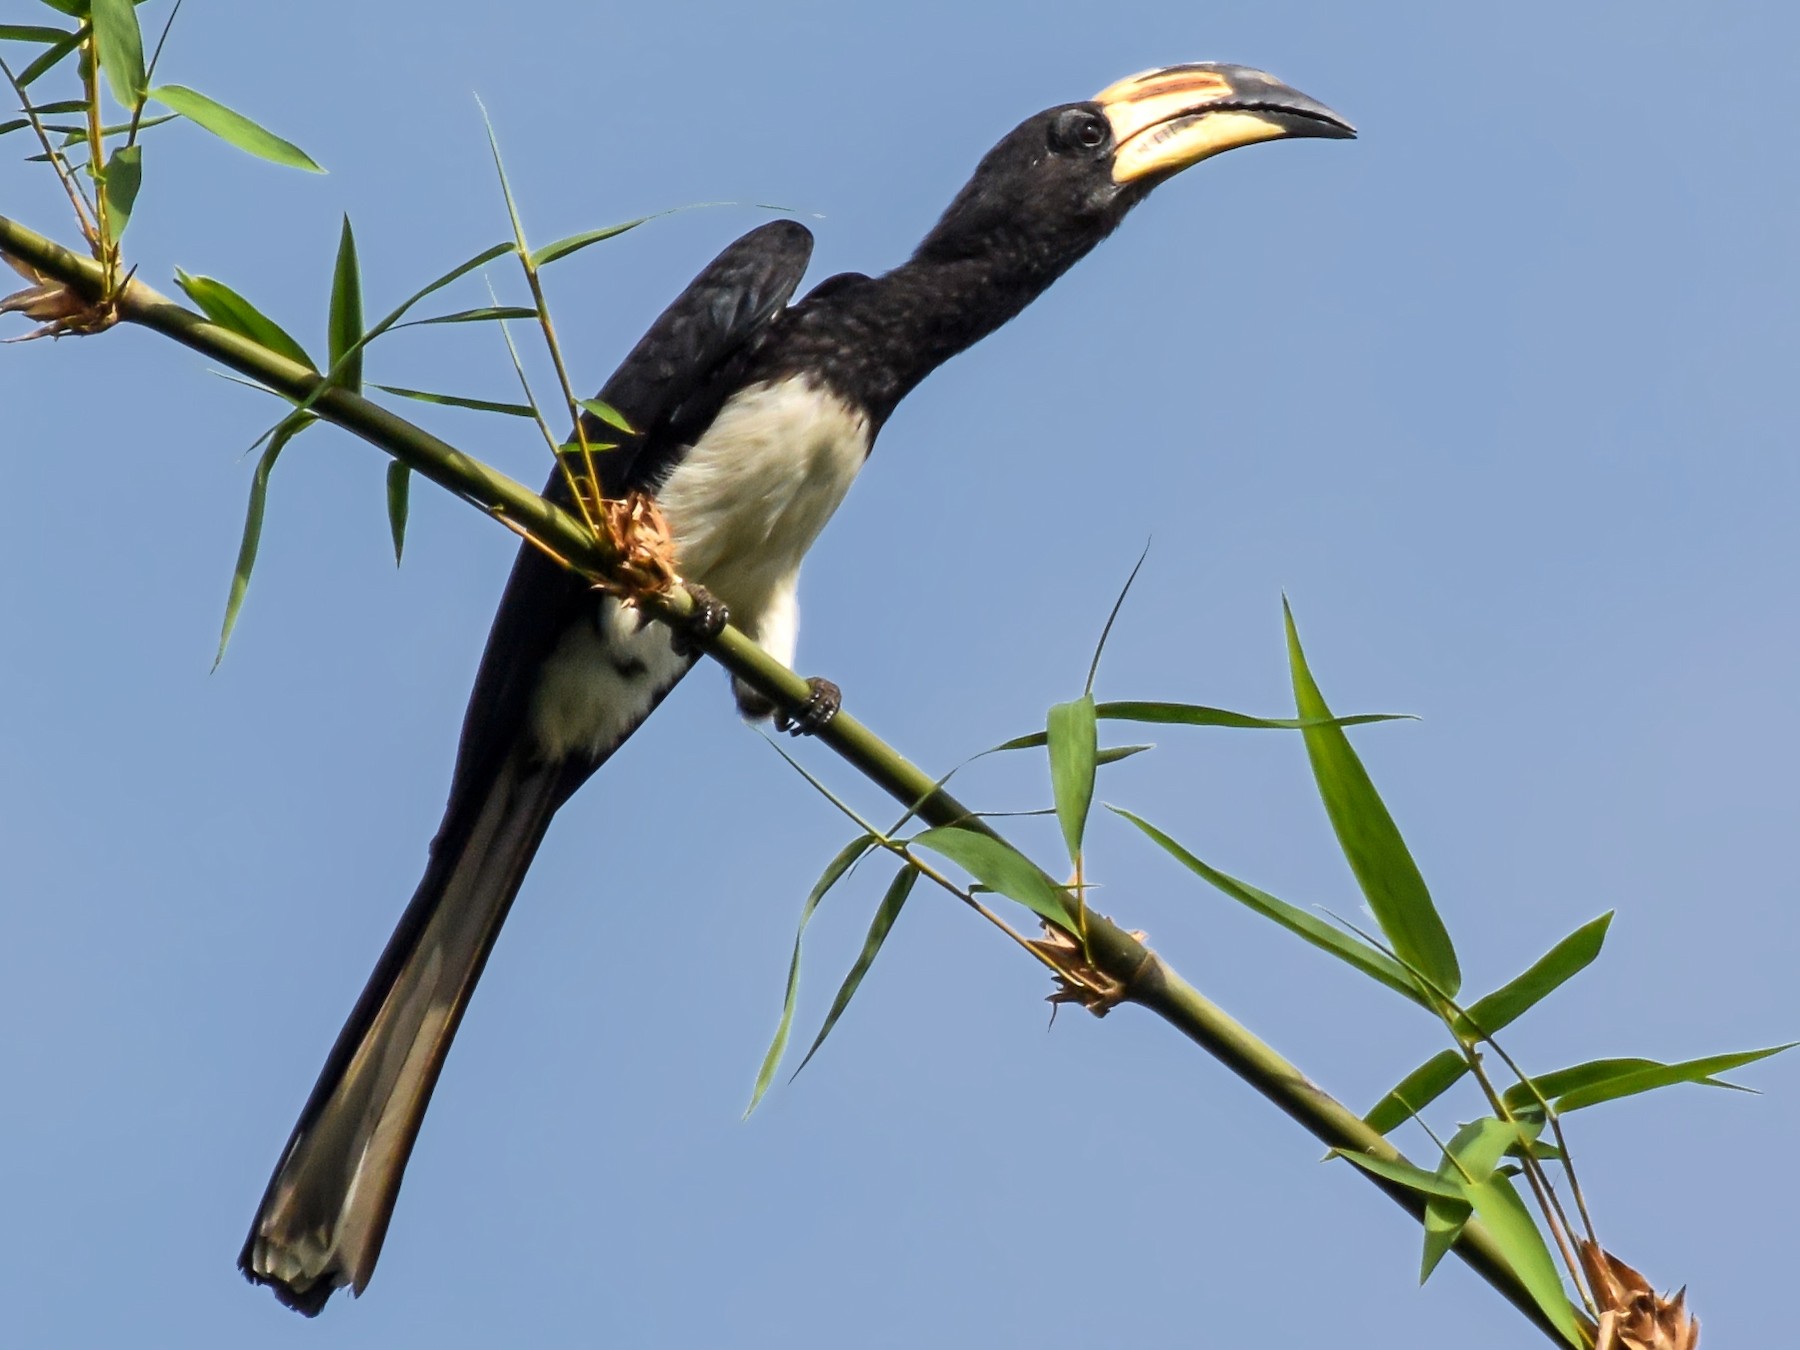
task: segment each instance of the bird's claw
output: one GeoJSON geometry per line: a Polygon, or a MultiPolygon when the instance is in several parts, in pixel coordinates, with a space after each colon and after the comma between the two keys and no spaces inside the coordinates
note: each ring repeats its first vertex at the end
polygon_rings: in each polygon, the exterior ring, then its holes
{"type": "Polygon", "coordinates": [[[778,730],[797,736],[816,734],[831,722],[841,708],[841,691],[835,683],[819,677],[810,677],[807,681],[809,692],[808,698],[792,712],[778,711],[773,721],[778,730]]]}
{"type": "Polygon", "coordinates": [[[678,657],[698,656],[703,642],[717,636],[730,622],[729,610],[724,602],[702,587],[690,583],[687,588],[693,603],[693,608],[683,625],[674,629],[671,638],[671,648],[678,657]]]}

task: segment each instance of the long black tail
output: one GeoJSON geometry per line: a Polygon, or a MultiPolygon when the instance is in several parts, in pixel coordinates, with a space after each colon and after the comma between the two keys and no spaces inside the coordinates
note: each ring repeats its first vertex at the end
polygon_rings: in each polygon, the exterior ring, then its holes
{"type": "Polygon", "coordinates": [[[479,801],[453,808],[434,844],[427,871],[339,1037],[275,1169],[238,1262],[251,1281],[269,1284],[282,1302],[309,1316],[317,1314],[335,1288],[348,1284],[359,1294],[370,1277],[383,1243],[405,1167],[452,1039],[509,907],[556,811],[571,787],[565,766],[532,761],[522,751],[508,757],[479,801]]]}

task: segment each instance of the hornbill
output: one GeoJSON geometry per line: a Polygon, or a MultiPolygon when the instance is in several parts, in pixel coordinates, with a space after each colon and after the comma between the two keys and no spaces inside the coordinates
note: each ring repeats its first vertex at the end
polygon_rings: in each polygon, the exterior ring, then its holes
{"type": "MultiPolygon", "coordinates": [[[[896,404],[938,365],[1005,324],[1109,233],[1154,186],[1192,164],[1235,147],[1284,137],[1353,137],[1353,128],[1329,109],[1255,69],[1205,62],[1149,71],[1115,83],[1092,100],[1051,108],[1024,121],[990,151],[909,260],[880,276],[834,275],[789,307],[812,250],[809,230],[786,219],[752,230],[717,257],[655,322],[600,393],[633,430],[592,425],[591,438],[620,443],[596,457],[605,494],[650,493],[671,526],[679,574],[714,599],[700,622],[718,624],[721,610],[773,656],[791,665],[797,634],[796,582],[802,557],[840,502],[896,404]]],[[[690,637],[652,623],[527,545],[521,546],[488,640],[465,719],[445,814],[423,878],[331,1052],[269,1183],[238,1263],[246,1276],[309,1317],[343,1284],[360,1294],[372,1274],[425,1109],[468,999],[553,814],[657,706],[696,660],[690,637]]],[[[812,680],[812,697],[791,715],[799,730],[818,730],[837,709],[837,689],[812,680]]],[[[749,717],[774,712],[752,689],[736,686],[737,705],[749,717]]],[[[548,492],[567,503],[558,474],[548,492]]]]}

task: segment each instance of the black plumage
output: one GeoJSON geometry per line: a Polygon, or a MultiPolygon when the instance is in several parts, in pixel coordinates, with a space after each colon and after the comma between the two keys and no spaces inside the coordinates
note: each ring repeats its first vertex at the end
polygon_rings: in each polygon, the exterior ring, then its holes
{"type": "MultiPolygon", "coordinates": [[[[1196,64],[1135,75],[1088,101],[1030,117],[994,147],[909,260],[882,276],[835,275],[789,308],[811,253],[811,234],[794,221],[768,223],[729,246],[657,320],[600,393],[633,427],[628,435],[592,422],[590,437],[620,443],[597,457],[607,495],[648,492],[668,515],[683,576],[717,594],[743,629],[783,661],[791,661],[797,625],[795,590],[801,558],[838,503],[895,405],[933,369],[1012,318],[1113,229],[1156,183],[1207,156],[1264,138],[1353,135],[1337,115],[1256,70],[1196,64]]],[[[519,551],[470,698],[448,802],[424,877],[326,1062],[267,1189],[238,1263],[247,1275],[311,1316],[341,1284],[363,1289],[378,1257],[401,1177],[447,1049],[511,902],[556,810],[646,717],[694,662],[661,626],[646,625],[527,545],[519,551]]],[[[821,688],[808,715],[820,723],[836,708],[821,688]]],[[[752,715],[770,711],[742,688],[739,705],[752,715]]],[[[547,495],[568,501],[558,474],[547,495]]]]}

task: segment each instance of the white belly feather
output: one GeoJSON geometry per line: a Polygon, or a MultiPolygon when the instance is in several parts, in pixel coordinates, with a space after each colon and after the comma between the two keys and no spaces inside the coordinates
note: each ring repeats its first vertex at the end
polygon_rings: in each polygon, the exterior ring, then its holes
{"type": "MultiPolygon", "coordinates": [[[[869,453],[868,419],[833,394],[799,380],[753,386],[731,398],[656,495],[676,537],[678,567],[684,579],[703,585],[727,605],[733,622],[779,660],[792,664],[797,630],[795,593],[801,560],[843,498],[869,453]]],[[[553,758],[581,748],[594,755],[610,749],[631,732],[688,664],[670,650],[668,630],[653,624],[637,628],[637,616],[603,600],[594,625],[577,625],[564,636],[542,672],[531,717],[541,750],[553,758]]]]}

